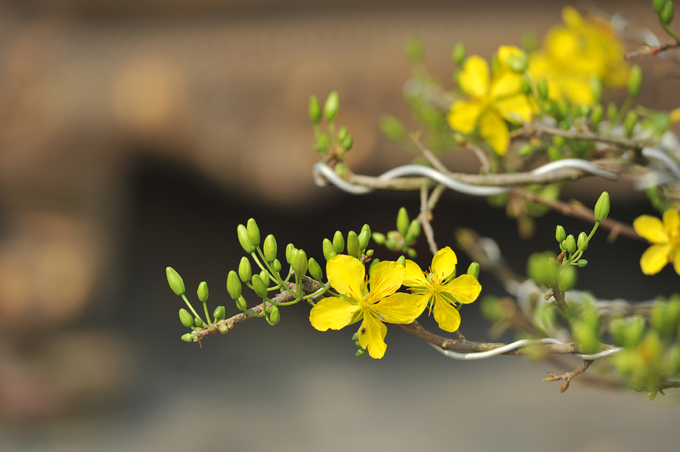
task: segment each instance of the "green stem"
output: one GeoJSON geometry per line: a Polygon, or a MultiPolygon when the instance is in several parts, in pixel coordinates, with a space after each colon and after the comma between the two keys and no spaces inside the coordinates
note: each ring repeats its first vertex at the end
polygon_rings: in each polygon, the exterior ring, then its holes
{"type": "Polygon", "coordinates": [[[201,318],[194,309],[193,307],[187,299],[185,294],[182,294],[181,296],[184,301],[193,314],[194,314],[195,318],[201,318]]]}
{"type": "Polygon", "coordinates": [[[207,304],[207,299],[204,303],[203,301],[204,312],[205,312],[208,325],[210,325],[214,322],[212,322],[208,311],[207,304]]]}

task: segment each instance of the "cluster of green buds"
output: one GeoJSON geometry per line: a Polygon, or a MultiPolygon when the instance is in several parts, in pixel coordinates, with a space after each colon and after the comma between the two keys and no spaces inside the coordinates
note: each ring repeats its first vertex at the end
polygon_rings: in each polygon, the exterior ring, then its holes
{"type": "Polygon", "coordinates": [[[421,232],[420,224],[417,218],[410,220],[407,210],[402,206],[398,213],[396,223],[396,230],[389,231],[385,234],[377,232],[373,234],[373,238],[376,243],[384,246],[391,251],[402,252],[406,254],[411,258],[415,258],[417,255],[416,250],[413,248],[421,232]]]}
{"type": "Polygon", "coordinates": [[[670,25],[673,20],[674,16],[674,6],[671,0],[653,0],[653,7],[657,14],[659,22],[664,29],[676,42],[680,43],[680,38],[674,34],[670,28],[670,25]]]}
{"type": "Polygon", "coordinates": [[[198,287],[197,292],[198,297],[204,308],[205,320],[200,316],[186,297],[186,292],[184,282],[180,275],[171,267],[166,267],[166,273],[167,279],[170,286],[174,293],[182,298],[189,310],[182,308],[179,311],[180,322],[187,328],[191,329],[191,332],[183,334],[181,339],[187,342],[195,342],[199,340],[197,333],[206,329],[213,333],[218,332],[223,334],[228,332],[228,325],[216,323],[225,318],[226,312],[225,306],[218,306],[213,312],[212,319],[209,313],[207,305],[209,294],[208,286],[205,281],[201,282],[198,287]]]}
{"type": "Polygon", "coordinates": [[[358,349],[355,354],[355,358],[360,358],[366,355],[367,351],[366,349],[362,348],[358,338],[358,333],[354,333],[352,337],[351,338],[352,341],[358,349]]]}
{"type": "Polygon", "coordinates": [[[313,125],[316,141],[312,149],[325,157],[341,162],[345,154],[353,147],[353,137],[349,134],[346,126],[341,126],[336,134],[335,127],[335,120],[338,114],[340,102],[338,93],[334,91],[329,94],[322,110],[320,102],[316,96],[310,96],[308,113],[313,125]],[[326,118],[328,133],[322,131],[320,125],[322,118],[326,118]]]}
{"type": "MultiPolygon", "coordinates": [[[[323,254],[327,262],[337,255],[343,253],[346,246],[346,254],[357,258],[365,263],[371,261],[374,251],[368,248],[369,242],[373,234],[369,225],[365,223],[359,234],[353,231],[348,231],[346,240],[341,231],[336,231],[332,240],[324,238],[322,244],[323,254]]],[[[321,276],[321,270],[319,266],[318,271],[319,276],[321,276]]],[[[379,260],[376,258],[372,265],[379,260]]],[[[315,265],[318,266],[315,261],[315,265]]]]}
{"type": "Polygon", "coordinates": [[[619,346],[624,347],[624,351],[614,356],[614,362],[619,373],[630,377],[632,388],[638,391],[646,391],[651,400],[657,395],[661,386],[668,377],[677,377],[680,373],[680,296],[676,295],[667,300],[659,299],[655,301],[649,313],[649,320],[648,325],[644,318],[638,315],[626,318],[618,316],[609,321],[609,333],[614,343],[619,346]]]}

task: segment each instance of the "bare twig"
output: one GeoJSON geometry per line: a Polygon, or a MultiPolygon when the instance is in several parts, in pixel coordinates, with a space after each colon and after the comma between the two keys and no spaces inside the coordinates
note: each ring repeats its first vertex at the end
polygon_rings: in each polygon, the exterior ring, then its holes
{"type": "Polygon", "coordinates": [[[423,185],[420,190],[421,204],[421,211],[419,216],[419,220],[421,224],[429,245],[431,251],[433,255],[437,253],[438,247],[435,241],[434,237],[434,233],[431,225],[429,220],[430,212],[428,205],[428,189],[426,185],[423,185]]]}
{"type": "Polygon", "coordinates": [[[490,173],[491,169],[489,161],[486,154],[484,150],[472,143],[465,141],[464,140],[461,144],[462,147],[473,152],[479,160],[481,165],[480,170],[481,174],[486,174],[490,173]]]}
{"type": "Polygon", "coordinates": [[[652,56],[656,55],[661,52],[672,49],[680,47],[680,43],[674,42],[670,42],[657,46],[644,46],[637,50],[626,53],[624,57],[625,61],[630,61],[631,59],[639,57],[648,55],[652,56]]]}
{"type": "Polygon", "coordinates": [[[557,375],[553,373],[548,373],[549,377],[544,379],[544,381],[557,381],[564,380],[564,382],[561,386],[560,392],[563,393],[569,388],[570,381],[577,376],[586,371],[593,361],[589,360],[584,360],[577,368],[570,372],[566,372],[560,375],[557,375]]]}
{"type": "Polygon", "coordinates": [[[428,149],[425,146],[420,139],[420,133],[414,133],[409,136],[413,142],[418,148],[423,155],[432,165],[436,169],[441,172],[446,174],[450,172],[442,162],[428,149]]]}
{"type": "Polygon", "coordinates": [[[650,145],[649,143],[601,135],[586,131],[568,131],[546,125],[539,122],[535,122],[527,124],[523,127],[512,132],[511,136],[514,137],[524,135],[532,135],[536,136],[545,135],[555,135],[570,139],[585,140],[589,140],[618,146],[623,148],[640,150],[644,147],[650,145]]]}

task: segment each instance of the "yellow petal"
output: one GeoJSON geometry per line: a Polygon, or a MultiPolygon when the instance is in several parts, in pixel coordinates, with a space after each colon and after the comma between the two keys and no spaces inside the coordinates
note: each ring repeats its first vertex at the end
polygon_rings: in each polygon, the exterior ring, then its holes
{"type": "Polygon", "coordinates": [[[394,324],[407,324],[412,322],[422,313],[421,304],[418,296],[404,293],[396,293],[378,303],[375,307],[375,311],[379,314],[383,322],[394,324]]]}
{"type": "Polygon", "coordinates": [[[489,89],[489,67],[487,61],[477,55],[473,55],[466,59],[458,79],[458,83],[462,91],[469,96],[479,99],[487,96],[489,89]]]}
{"type": "Polygon", "coordinates": [[[680,120],[680,108],[676,108],[669,113],[669,115],[671,122],[679,122],[680,120]]]}
{"type": "Polygon", "coordinates": [[[432,271],[437,275],[439,280],[442,281],[454,273],[457,262],[456,254],[447,245],[447,247],[440,249],[433,258],[432,263],[432,271]]]}
{"type": "Polygon", "coordinates": [[[369,313],[363,317],[364,319],[358,332],[359,342],[362,348],[367,349],[370,356],[375,359],[379,359],[383,357],[387,346],[384,340],[388,328],[379,320],[375,314],[369,313]]]}
{"type": "Polygon", "coordinates": [[[508,68],[507,61],[509,57],[520,58],[527,58],[523,51],[517,47],[513,46],[500,46],[498,50],[498,59],[501,64],[506,68],[508,68]]]}
{"type": "Polygon", "coordinates": [[[373,266],[370,273],[370,298],[375,301],[382,299],[396,292],[402,286],[406,271],[403,265],[396,262],[384,261],[373,266]]]}
{"type": "Polygon", "coordinates": [[[676,210],[671,208],[666,210],[663,215],[663,223],[664,229],[667,235],[667,236],[671,236],[672,233],[677,231],[680,227],[680,214],[676,210]]]}
{"type": "Polygon", "coordinates": [[[346,255],[338,255],[330,259],[327,264],[327,274],[328,280],[333,288],[339,293],[356,300],[363,300],[363,290],[365,282],[365,266],[357,258],[346,255]]]}
{"type": "Polygon", "coordinates": [[[452,129],[462,133],[468,134],[474,131],[480,114],[481,114],[482,109],[480,104],[464,101],[458,101],[453,104],[450,112],[447,117],[449,125],[452,129]]]}
{"type": "Polygon", "coordinates": [[[403,281],[403,285],[408,286],[427,286],[427,281],[423,272],[419,266],[413,261],[407,259],[406,262],[405,272],[405,276],[403,281]]]}
{"type": "Polygon", "coordinates": [[[522,94],[518,94],[518,95],[494,102],[494,106],[500,115],[509,121],[516,123],[527,122],[531,121],[532,115],[532,110],[527,97],[522,94]]]}
{"type": "Polygon", "coordinates": [[[660,219],[647,215],[642,215],[634,220],[633,227],[638,234],[652,243],[668,243],[668,236],[664,229],[663,224],[660,219]]]}
{"type": "Polygon", "coordinates": [[[450,332],[454,332],[459,328],[461,321],[460,315],[457,309],[451,305],[443,301],[438,300],[435,304],[433,311],[434,313],[434,317],[442,330],[450,332]]]}
{"type": "Polygon", "coordinates": [[[492,100],[515,95],[521,92],[521,75],[511,72],[505,72],[495,78],[491,85],[489,97],[492,100]]]}
{"type": "Polygon", "coordinates": [[[313,327],[321,331],[325,331],[329,329],[339,330],[350,324],[356,312],[361,309],[359,305],[334,297],[321,299],[311,310],[310,315],[310,321],[313,327]]]}
{"type": "Polygon", "coordinates": [[[570,6],[565,6],[562,11],[562,17],[563,21],[567,26],[575,28],[579,28],[583,26],[583,20],[581,16],[576,9],[570,6]]]}
{"type": "Polygon", "coordinates": [[[466,304],[474,302],[481,292],[481,285],[475,277],[471,275],[461,275],[449,283],[444,286],[444,293],[449,294],[454,298],[456,302],[466,304]]]}
{"type": "Polygon", "coordinates": [[[673,258],[673,263],[674,269],[676,272],[676,273],[680,275],[680,252],[678,252],[676,251],[673,258]]]}
{"type": "Polygon", "coordinates": [[[484,140],[490,144],[492,148],[497,154],[502,156],[506,153],[509,143],[509,131],[507,126],[502,118],[493,112],[488,112],[481,116],[479,125],[480,129],[480,134],[484,140]]]}
{"type": "Polygon", "coordinates": [[[641,269],[644,274],[651,275],[658,273],[665,265],[669,263],[669,257],[671,250],[670,246],[666,244],[655,244],[648,248],[643,254],[640,261],[641,269]]]}
{"type": "Polygon", "coordinates": [[[574,76],[562,80],[561,90],[568,99],[574,103],[580,105],[587,105],[591,106],[594,105],[595,101],[594,95],[590,83],[584,78],[580,79],[574,76]]]}

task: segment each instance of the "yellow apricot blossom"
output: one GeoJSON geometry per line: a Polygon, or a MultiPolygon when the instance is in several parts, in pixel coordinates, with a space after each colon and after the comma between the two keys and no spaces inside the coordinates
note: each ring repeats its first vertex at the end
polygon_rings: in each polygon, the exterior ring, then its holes
{"type": "MultiPolygon", "coordinates": [[[[478,129],[481,137],[487,142],[498,155],[505,155],[510,141],[509,130],[506,120],[518,124],[529,121],[532,115],[532,111],[526,96],[521,92],[521,75],[502,66],[502,70],[491,80],[487,61],[475,54],[466,59],[458,78],[458,83],[461,90],[469,100],[459,100],[453,103],[447,119],[452,129],[468,135],[478,129]]],[[[514,55],[510,47],[501,49],[504,54],[514,55]]]]}
{"type": "Polygon", "coordinates": [[[669,263],[673,263],[676,273],[680,274],[680,214],[674,209],[669,209],[664,212],[662,221],[658,218],[647,215],[643,215],[635,219],[633,223],[633,227],[638,234],[653,244],[643,254],[640,261],[641,269],[644,274],[651,275],[658,273],[663,267],[669,263]]]}
{"type": "Polygon", "coordinates": [[[455,268],[457,261],[457,257],[450,247],[445,247],[437,252],[433,258],[430,270],[424,273],[417,264],[410,260],[406,260],[406,276],[403,284],[408,287],[411,292],[418,297],[418,316],[429,306],[430,312],[434,312],[434,317],[442,330],[453,332],[457,330],[461,322],[460,314],[456,307],[457,303],[467,304],[475,301],[481,292],[481,286],[475,277],[467,274],[455,278],[455,268]]]}
{"type": "Polygon", "coordinates": [[[358,339],[362,348],[366,349],[372,358],[380,359],[384,356],[386,349],[385,338],[387,329],[384,323],[405,324],[413,322],[422,311],[419,311],[416,297],[406,293],[395,293],[402,285],[406,271],[403,265],[396,262],[380,262],[371,268],[370,277],[367,282],[364,264],[356,258],[348,255],[337,255],[327,262],[327,276],[331,286],[339,293],[341,297],[330,297],[322,299],[310,311],[310,321],[313,327],[321,331],[332,329],[337,330],[363,319],[358,332],[358,339]]]}

